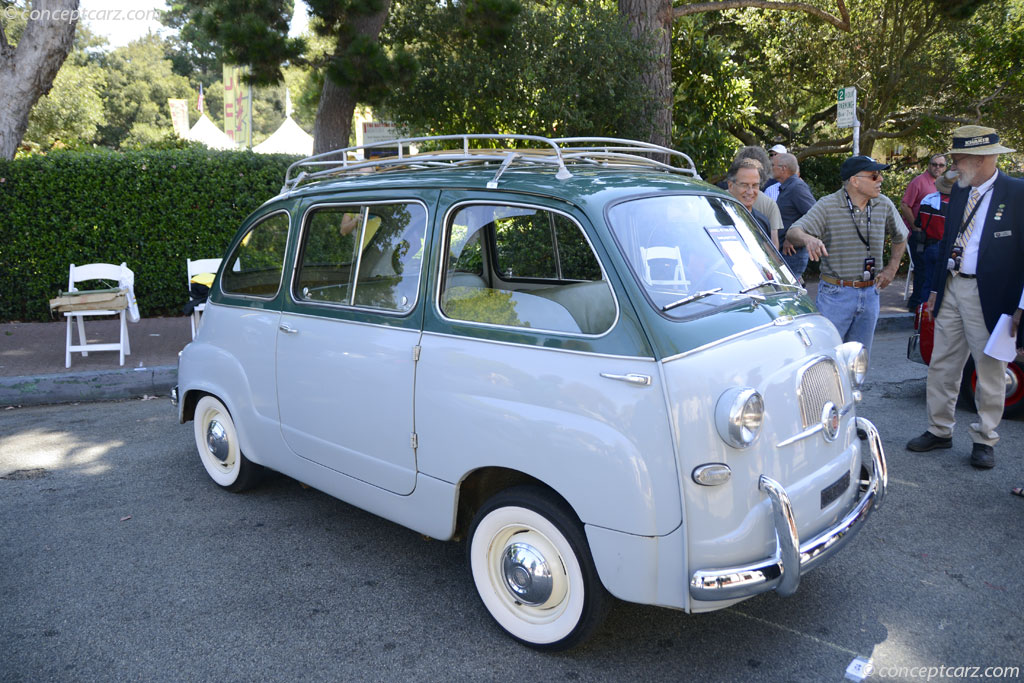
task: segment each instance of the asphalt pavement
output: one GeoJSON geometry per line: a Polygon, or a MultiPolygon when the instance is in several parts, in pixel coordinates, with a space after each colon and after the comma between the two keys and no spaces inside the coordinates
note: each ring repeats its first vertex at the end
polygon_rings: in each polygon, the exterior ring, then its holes
{"type": "MultiPolygon", "coordinates": [[[[128,323],[131,354],[125,357],[125,366],[119,366],[117,351],[90,352],[88,358],[74,352],[70,369],[65,367],[66,324],[62,321],[39,323],[12,322],[0,324],[0,407],[12,405],[34,405],[168,395],[176,381],[178,352],[191,340],[189,320],[183,316],[170,318],[143,318],[137,323],[128,323]]],[[[911,331],[913,317],[906,309],[903,297],[906,280],[898,279],[881,293],[881,314],[877,331],[896,330],[911,331]]],[[[86,324],[87,342],[116,342],[118,337],[118,321],[111,319],[90,319],[86,324]]],[[[816,293],[817,281],[809,281],[807,286],[812,299],[816,293]]],[[[77,343],[77,329],[74,338],[77,343]]]]}
{"type": "Polygon", "coordinates": [[[275,474],[248,494],[228,494],[211,483],[196,455],[191,423],[180,425],[167,398],[0,408],[0,681],[493,681],[509,679],[588,681],[843,681],[846,668],[858,657],[872,660],[875,680],[939,681],[1024,679],[1024,573],[1024,500],[1009,493],[1024,482],[1024,421],[1003,421],[994,470],[980,471],[968,466],[970,412],[960,411],[952,450],[920,454],[905,451],[903,444],[924,429],[925,367],[905,360],[906,330],[880,330],[859,413],[879,427],[889,462],[889,494],[858,536],[836,556],[803,577],[795,596],[764,594],[712,614],[694,614],[619,602],[591,642],[569,653],[545,654],[517,645],[497,628],[478,600],[465,562],[465,542],[436,542],[275,474]]]}

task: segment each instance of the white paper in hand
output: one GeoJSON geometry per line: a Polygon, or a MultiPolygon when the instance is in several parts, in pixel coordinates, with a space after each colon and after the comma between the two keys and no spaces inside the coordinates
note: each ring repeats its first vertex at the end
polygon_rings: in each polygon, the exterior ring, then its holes
{"type": "Polygon", "coordinates": [[[1002,313],[984,349],[984,354],[1001,361],[1010,362],[1016,358],[1016,338],[1011,336],[1012,316],[1002,313]]]}

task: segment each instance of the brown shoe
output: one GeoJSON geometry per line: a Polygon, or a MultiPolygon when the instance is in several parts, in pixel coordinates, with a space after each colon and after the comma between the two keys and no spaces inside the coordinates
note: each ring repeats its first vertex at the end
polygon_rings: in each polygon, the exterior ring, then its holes
{"type": "Polygon", "coordinates": [[[939,449],[948,449],[952,447],[952,438],[944,438],[936,436],[929,431],[926,432],[908,442],[906,446],[907,450],[918,452],[924,452],[939,449]]]}

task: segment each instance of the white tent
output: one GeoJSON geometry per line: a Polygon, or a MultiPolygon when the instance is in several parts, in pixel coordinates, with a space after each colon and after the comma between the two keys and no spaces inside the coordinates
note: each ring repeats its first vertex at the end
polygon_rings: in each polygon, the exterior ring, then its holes
{"type": "Polygon", "coordinates": [[[313,137],[304,131],[289,115],[277,130],[263,142],[253,147],[253,152],[267,154],[280,153],[307,156],[311,156],[313,152],[313,137]]]}
{"type": "Polygon", "coordinates": [[[187,138],[188,140],[201,142],[211,149],[237,149],[237,147],[230,137],[218,128],[204,113],[192,127],[189,132],[187,138]]]}

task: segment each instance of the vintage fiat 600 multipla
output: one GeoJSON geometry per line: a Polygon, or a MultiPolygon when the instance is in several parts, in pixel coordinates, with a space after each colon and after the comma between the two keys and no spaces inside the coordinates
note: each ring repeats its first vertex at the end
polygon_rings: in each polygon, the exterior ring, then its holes
{"type": "Polygon", "coordinates": [[[570,648],[592,634],[615,598],[703,613],[766,591],[792,595],[804,573],[843,546],[880,504],[886,489],[886,464],[877,428],[856,413],[867,360],[860,343],[843,343],[742,206],[729,195],[701,181],[689,156],[665,148],[626,140],[483,135],[417,138],[380,144],[399,148],[399,156],[365,160],[374,150],[358,147],[311,157],[290,167],[282,191],[245,220],[220,266],[196,339],[181,352],[174,398],[181,422],[192,421],[200,460],[215,484],[235,492],[251,486],[266,467],[435,539],[466,539],[469,569],[483,604],[500,626],[518,641],[542,649],[570,648]],[[405,154],[408,144],[439,150],[405,154]]]}

